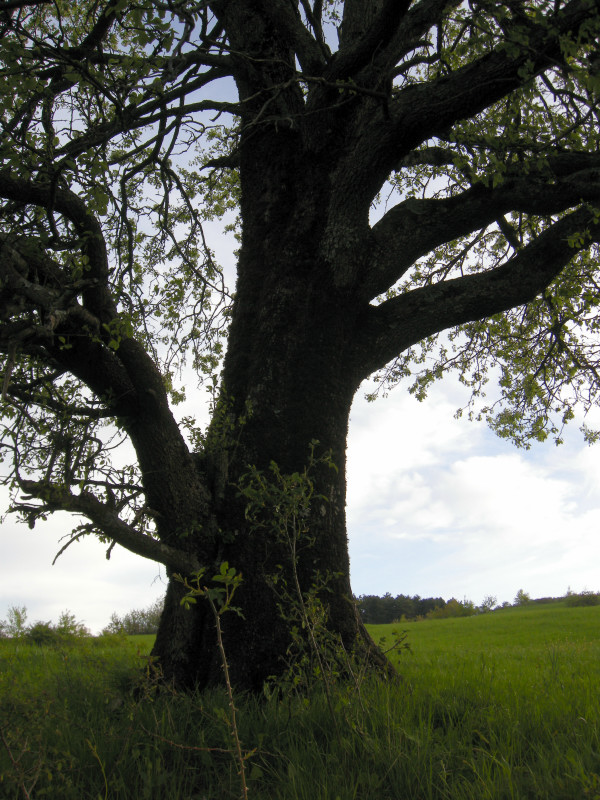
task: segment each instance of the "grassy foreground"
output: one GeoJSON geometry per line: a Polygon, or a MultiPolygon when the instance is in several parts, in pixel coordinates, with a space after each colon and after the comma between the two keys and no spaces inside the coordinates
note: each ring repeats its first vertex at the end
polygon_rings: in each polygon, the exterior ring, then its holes
{"type": "MultiPolygon", "coordinates": [[[[332,687],[333,718],[323,693],[315,690],[308,700],[289,693],[268,700],[237,696],[239,734],[244,749],[248,797],[273,800],[401,800],[509,798],[600,799],[600,607],[572,608],[551,604],[472,617],[372,627],[374,637],[390,636],[393,629],[407,630],[412,652],[399,654],[400,682],[366,680],[332,687]]],[[[243,795],[233,748],[226,693],[205,693],[192,697],[155,691],[151,669],[141,683],[138,676],[150,643],[143,636],[131,639],[96,639],[58,649],[37,647],[6,640],[0,642],[0,797],[7,800],[42,798],[88,800],[225,800],[243,795]]]]}

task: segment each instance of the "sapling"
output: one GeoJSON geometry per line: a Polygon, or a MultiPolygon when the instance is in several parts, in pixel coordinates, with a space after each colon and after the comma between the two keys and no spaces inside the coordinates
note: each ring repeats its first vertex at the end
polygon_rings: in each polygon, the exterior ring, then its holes
{"type": "Polygon", "coordinates": [[[189,578],[177,577],[188,591],[181,601],[182,605],[187,606],[195,604],[198,597],[206,599],[209,605],[215,621],[218,647],[223,669],[230,710],[230,720],[229,727],[235,746],[235,758],[237,765],[241,788],[241,797],[246,800],[248,796],[248,790],[246,778],[246,761],[255,751],[244,754],[242,750],[237,721],[237,712],[234,701],[233,691],[222,633],[221,616],[230,610],[243,617],[241,609],[232,605],[233,595],[242,582],[242,575],[226,562],[222,562],[218,573],[212,577],[212,581],[219,585],[211,586],[206,585],[205,569],[198,570],[189,578]]]}

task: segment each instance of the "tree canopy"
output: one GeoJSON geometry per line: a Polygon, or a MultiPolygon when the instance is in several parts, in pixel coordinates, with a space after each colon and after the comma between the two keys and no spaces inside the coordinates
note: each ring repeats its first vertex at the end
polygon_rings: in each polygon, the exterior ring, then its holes
{"type": "MultiPolygon", "coordinates": [[[[593,0],[470,0],[80,0],[6,0],[0,3],[0,345],[2,356],[2,457],[15,508],[30,525],[61,508],[85,518],[74,537],[92,533],[187,575],[223,554],[245,523],[233,521],[234,494],[249,463],[265,470],[271,458],[294,471],[310,440],[320,440],[343,472],[343,444],[351,397],[365,378],[375,376],[382,391],[404,380],[422,397],[431,381],[454,369],[474,393],[474,413],[486,415],[497,432],[520,442],[560,435],[577,405],[588,409],[598,399],[598,243],[600,239],[600,2],[593,0]],[[220,394],[209,429],[177,413],[177,404],[196,387],[181,385],[184,366],[220,394]],[[231,227],[239,239],[237,284],[228,286],[206,230],[215,219],[231,227]],[[339,408],[339,437],[320,415],[320,407],[339,408]],[[485,388],[490,376],[499,378],[500,396],[486,405],[485,388]],[[304,419],[294,445],[294,420],[304,419]]],[[[342,484],[327,494],[331,508],[344,503],[342,484]]]]}

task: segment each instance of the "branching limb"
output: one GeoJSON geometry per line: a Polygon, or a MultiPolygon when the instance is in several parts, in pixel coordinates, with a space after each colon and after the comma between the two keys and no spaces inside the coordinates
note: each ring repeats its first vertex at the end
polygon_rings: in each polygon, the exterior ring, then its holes
{"type": "Polygon", "coordinates": [[[20,487],[30,498],[40,498],[49,511],[64,510],[87,517],[104,536],[113,540],[131,552],[165,565],[168,569],[185,575],[200,570],[202,566],[194,555],[161,542],[149,535],[143,533],[121,520],[113,508],[102,502],[89,492],[84,491],[76,495],[66,489],[43,482],[20,479],[20,487]]]}
{"type": "Polygon", "coordinates": [[[370,306],[366,312],[362,332],[358,335],[354,357],[363,379],[381,368],[399,354],[419,341],[442,330],[496,314],[531,301],[555,279],[578,251],[589,247],[591,242],[600,240],[600,227],[591,211],[586,208],[580,208],[561,219],[524,247],[508,261],[497,268],[444,281],[403,293],[375,307],[370,306]]]}
{"type": "MultiPolygon", "coordinates": [[[[511,173],[496,187],[478,184],[460,194],[442,199],[409,199],[391,208],[373,228],[375,246],[370,268],[366,270],[363,291],[371,299],[386,291],[421,257],[443,243],[457,239],[492,223],[508,211],[519,211],[540,215],[555,214],[586,201],[593,202],[600,200],[600,155],[593,153],[570,153],[547,158],[539,168],[531,166],[528,172],[520,177],[512,177],[511,173]]],[[[513,174],[518,174],[516,166],[513,174]]]]}
{"type": "Polygon", "coordinates": [[[384,0],[380,3],[366,2],[359,0],[347,0],[344,4],[344,11],[341,29],[341,50],[332,63],[326,77],[330,80],[345,79],[356,75],[367,63],[371,62],[378,51],[384,48],[393,36],[401,19],[405,16],[413,0],[384,0]]]}
{"type": "Polygon", "coordinates": [[[374,118],[373,123],[378,129],[378,140],[371,143],[382,177],[413,149],[429,139],[443,132],[460,120],[474,116],[517,89],[531,81],[533,77],[561,63],[563,59],[561,45],[562,38],[577,32],[582,25],[589,23],[590,15],[600,10],[600,0],[571,0],[553,20],[553,25],[533,25],[529,34],[528,43],[515,52],[507,50],[504,42],[492,50],[451,73],[427,82],[409,86],[398,93],[390,104],[390,123],[388,132],[382,136],[382,118],[374,118]]]}
{"type": "Polygon", "coordinates": [[[261,0],[264,14],[268,16],[278,31],[296,55],[303,70],[310,75],[320,75],[327,64],[323,49],[302,23],[299,13],[288,0],[261,0]]]}

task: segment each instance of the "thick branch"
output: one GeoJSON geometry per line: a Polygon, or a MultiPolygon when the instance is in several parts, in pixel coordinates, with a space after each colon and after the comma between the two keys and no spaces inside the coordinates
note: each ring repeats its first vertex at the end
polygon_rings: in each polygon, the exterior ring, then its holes
{"type": "Polygon", "coordinates": [[[131,382],[114,352],[98,340],[102,333],[100,320],[77,302],[76,294],[85,290],[86,280],[73,284],[66,279],[61,267],[46,256],[37,240],[20,237],[0,236],[0,319],[4,322],[0,327],[0,351],[28,353],[46,358],[49,362],[60,365],[89,386],[96,396],[104,400],[111,414],[118,416],[130,416],[137,408],[136,396],[131,382]]]}
{"type": "MultiPolygon", "coordinates": [[[[89,281],[95,286],[83,290],[84,306],[99,320],[98,328],[114,320],[117,315],[117,309],[106,282],[109,274],[105,243],[100,225],[81,200],[71,191],[33,183],[25,180],[14,178],[5,172],[0,172],[0,196],[57,210],[74,223],[82,240],[82,250],[88,257],[90,266],[89,281]]],[[[125,367],[138,392],[153,398],[153,405],[166,406],[164,385],[158,370],[143,348],[134,339],[123,339],[117,353],[117,358],[125,367]]],[[[108,358],[111,362],[115,359],[111,351],[102,353],[102,348],[91,340],[79,342],[72,350],[58,353],[62,363],[68,364],[69,369],[97,391],[98,387],[87,359],[90,355],[89,350],[94,349],[101,365],[108,358]],[[82,349],[87,353],[82,361],[79,356],[82,349]]]]}
{"type": "MultiPolygon", "coordinates": [[[[326,79],[330,81],[347,79],[354,76],[364,67],[372,61],[376,53],[386,47],[396,31],[400,22],[407,12],[413,0],[383,0],[381,9],[364,34],[356,39],[356,35],[361,27],[360,23],[352,19],[355,9],[359,17],[364,18],[364,3],[347,2],[344,16],[342,44],[349,39],[351,43],[348,47],[344,47],[337,53],[325,75],[326,79]]],[[[372,0],[367,6],[376,7],[372,0]]]]}
{"type": "Polygon", "coordinates": [[[524,175],[522,165],[516,165],[512,171],[522,177],[507,177],[496,189],[478,184],[459,195],[443,199],[411,199],[394,206],[373,228],[375,244],[370,268],[364,281],[363,292],[371,300],[392,286],[415,261],[445,242],[451,241],[485,227],[510,210],[536,214],[554,214],[584,202],[597,202],[600,198],[600,153],[566,153],[547,158],[540,169],[532,167],[524,175]],[[548,182],[549,175],[554,175],[554,181],[548,182]]]}
{"type": "Polygon", "coordinates": [[[404,293],[375,307],[369,306],[365,314],[362,330],[357,336],[353,360],[363,379],[381,368],[407,348],[429,336],[449,328],[496,314],[531,301],[549,285],[572,259],[578,250],[600,240],[600,224],[594,223],[594,215],[586,208],[582,208],[561,219],[501,266],[488,271],[441,282],[404,293]],[[589,238],[577,248],[568,242],[568,238],[581,231],[590,231],[589,238]]]}
{"type": "MultiPolygon", "coordinates": [[[[149,500],[155,508],[160,506],[159,498],[172,491],[176,504],[185,488],[166,485],[163,475],[172,467],[174,475],[178,471],[188,474],[190,482],[195,479],[190,453],[170,409],[162,375],[142,345],[133,338],[123,337],[116,351],[98,341],[98,337],[81,325],[73,326],[77,304],[74,300],[53,329],[46,333],[47,341],[43,342],[48,355],[82,381],[120,418],[133,442],[142,471],[144,486],[149,500]],[[53,338],[53,331],[68,340],[69,348],[53,338]]],[[[85,308],[104,324],[116,319],[117,310],[107,285],[108,267],[104,242],[100,226],[81,200],[71,192],[12,178],[3,171],[0,175],[0,196],[56,209],[74,223],[83,241],[82,250],[90,254],[90,277],[95,284],[94,288],[82,290],[85,308]]],[[[12,336],[35,338],[41,332],[25,322],[26,331],[10,329],[12,336]]],[[[203,487],[198,486],[199,502],[205,502],[203,487]]],[[[17,272],[15,281],[27,280],[17,272]]],[[[102,323],[96,327],[102,332],[102,323]]]]}
{"type": "Polygon", "coordinates": [[[57,188],[49,184],[37,183],[16,177],[7,170],[2,170],[0,174],[0,196],[20,203],[40,206],[50,211],[54,210],[63,215],[74,225],[81,240],[81,252],[87,257],[89,269],[87,276],[90,280],[87,289],[82,292],[86,308],[102,322],[107,323],[117,315],[116,307],[106,287],[109,270],[106,245],[100,224],[81,199],[70,190],[57,188]]]}
{"type": "Polygon", "coordinates": [[[201,565],[195,555],[165,544],[148,535],[142,533],[121,520],[116,512],[87,491],[77,495],[55,486],[49,487],[46,483],[26,480],[20,480],[22,489],[33,497],[41,499],[50,510],[64,510],[85,516],[104,534],[131,552],[164,565],[171,571],[178,572],[185,575],[200,569],[201,565]]]}
{"type": "MultiPolygon", "coordinates": [[[[427,33],[452,9],[461,4],[461,0],[421,0],[420,2],[410,4],[411,6],[398,21],[395,28],[389,27],[387,33],[385,46],[379,46],[368,63],[383,75],[389,75],[398,71],[394,69],[404,57],[427,42],[427,33]]],[[[403,72],[411,66],[405,63],[400,69],[403,72]]],[[[349,6],[346,2],[345,9],[349,6]]]]}
{"type": "Polygon", "coordinates": [[[46,4],[50,4],[53,0],[3,0],[0,4],[0,13],[2,12],[33,6],[46,4]]]}
{"type": "Polygon", "coordinates": [[[310,75],[320,75],[327,64],[322,50],[317,42],[303,24],[297,10],[289,0],[262,0],[263,12],[269,16],[278,32],[296,55],[303,71],[310,75]]]}
{"type": "Polygon", "coordinates": [[[552,21],[552,26],[532,26],[528,43],[517,56],[512,56],[501,44],[491,52],[480,57],[456,71],[430,82],[410,86],[399,93],[390,105],[390,122],[385,126],[380,115],[373,115],[369,143],[373,158],[369,169],[376,186],[380,186],[389,173],[400,160],[423,142],[446,130],[458,121],[476,115],[531,80],[534,76],[555,65],[562,60],[560,38],[567,34],[577,32],[595,11],[600,11],[600,0],[572,0],[552,21]]]}
{"type": "Polygon", "coordinates": [[[414,49],[429,32],[431,28],[437,24],[453,9],[460,5],[463,0],[422,0],[411,8],[402,20],[395,34],[388,47],[379,59],[380,65],[389,68],[396,65],[403,58],[414,49]]]}
{"type": "Polygon", "coordinates": [[[88,58],[92,51],[98,47],[109,32],[117,17],[116,7],[118,6],[118,0],[110,0],[100,14],[96,22],[90,31],[84,38],[78,46],[69,48],[65,53],[72,62],[88,58]]]}

